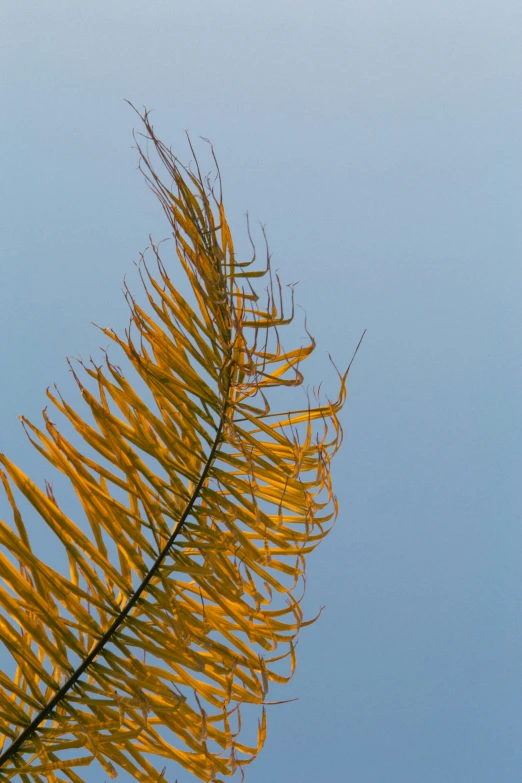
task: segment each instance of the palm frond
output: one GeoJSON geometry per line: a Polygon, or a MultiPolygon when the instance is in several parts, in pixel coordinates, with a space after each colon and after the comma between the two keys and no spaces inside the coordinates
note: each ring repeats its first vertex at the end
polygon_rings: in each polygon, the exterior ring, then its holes
{"type": "Polygon", "coordinates": [[[132,323],[122,338],[110,329],[101,330],[124,354],[134,382],[106,355],[103,365],[78,363],[71,367],[86,406],[85,419],[54,390],[47,391],[50,402],[76,432],[84,450],[65,437],[44,409],[42,429],[21,418],[29,438],[39,452],[71,483],[87,521],[74,521],[60,506],[49,483],[42,489],[1,453],[1,477],[14,520],[0,523],[0,638],[13,663],[14,674],[0,673],[0,781],[81,783],[80,770],[96,760],[111,778],[121,769],[143,783],[163,779],[153,760],[175,761],[204,782],[241,773],[262,747],[266,732],[265,706],[270,682],[285,683],[294,671],[296,637],[306,622],[300,608],[306,556],[325,537],[337,513],[328,467],[343,438],[338,415],[344,401],[347,373],[341,375],[338,399],[292,412],[273,412],[270,399],[275,390],[302,385],[301,365],[314,349],[314,341],[289,351],[282,348],[279,331],[293,319],[293,297],[285,312],[281,285],[271,272],[269,258],[261,271],[254,261],[237,261],[222,201],[221,185],[183,166],[157,137],[145,112],[145,133],[173,184],[165,185],[138,142],[144,173],[171,223],[178,258],[190,285],[190,296],[182,297],[153,243],[154,276],[143,257],[139,266],[148,305],[145,310],[126,288],[132,323]],[[20,495],[31,506],[68,558],[69,575],[43,562],[30,539],[20,511],[20,495]],[[241,711],[251,713],[251,705],[260,705],[257,741],[242,739],[241,711]],[[260,277],[267,287],[264,302],[254,291],[253,282],[260,277]]]}

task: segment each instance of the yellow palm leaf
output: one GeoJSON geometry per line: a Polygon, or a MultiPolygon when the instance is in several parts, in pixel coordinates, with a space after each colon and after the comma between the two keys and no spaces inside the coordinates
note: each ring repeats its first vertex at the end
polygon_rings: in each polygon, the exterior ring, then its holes
{"type": "Polygon", "coordinates": [[[279,333],[294,317],[284,312],[280,281],[274,282],[267,259],[264,270],[237,260],[221,197],[202,174],[185,169],[156,136],[145,113],[145,132],[173,184],[167,188],[138,144],[143,169],[172,226],[178,260],[190,283],[191,296],[182,297],[154,245],[155,274],[141,258],[140,271],[149,307],[145,311],[127,289],[132,325],[122,338],[109,329],[102,330],[124,353],[130,370],[140,376],[138,385],[106,356],[103,366],[81,364],[72,368],[88,413],[85,419],[56,393],[47,392],[51,403],[72,427],[84,449],[66,438],[45,410],[42,430],[23,418],[25,430],[37,450],[70,481],[86,517],[75,522],[59,505],[50,485],[42,490],[2,453],[0,474],[13,515],[12,523],[0,521],[0,638],[13,663],[13,673],[0,673],[0,781],[82,781],[76,771],[96,760],[112,778],[122,769],[141,782],[162,779],[153,758],[175,761],[203,781],[217,781],[241,771],[258,754],[266,735],[265,703],[271,682],[286,683],[295,668],[295,639],[305,622],[300,606],[299,586],[304,578],[305,556],[325,537],[337,513],[328,467],[343,438],[337,414],[344,403],[347,372],[340,377],[339,398],[292,412],[271,410],[270,394],[302,383],[302,365],[315,343],[285,351],[279,333]],[[30,504],[68,558],[69,577],[42,561],[27,532],[19,506],[20,495],[30,504]],[[242,740],[240,711],[245,704],[260,705],[260,721],[256,742],[242,740]],[[265,277],[267,290],[264,302],[254,290],[253,281],[265,277]]]}

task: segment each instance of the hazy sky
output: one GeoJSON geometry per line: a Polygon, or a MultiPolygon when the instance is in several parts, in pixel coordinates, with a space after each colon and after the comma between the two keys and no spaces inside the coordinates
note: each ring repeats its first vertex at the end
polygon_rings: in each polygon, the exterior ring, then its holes
{"type": "MultiPolygon", "coordinates": [[[[96,354],[102,341],[90,321],[119,328],[128,320],[120,283],[152,233],[156,240],[168,235],[166,220],[137,172],[131,132],[138,120],[123,99],[152,108],[156,130],[184,160],[190,158],[183,130],[212,139],[223,172],[225,201],[240,247],[245,246],[243,213],[266,225],[275,267],[285,282],[300,281],[296,293],[319,345],[306,380],[333,382],[327,354],[346,364],[364,328],[369,329],[351,375],[348,404],[343,415],[346,438],[333,472],[341,511],[336,530],[309,561],[308,613],[327,605],[320,622],[301,634],[296,677],[284,693],[301,701],[271,710],[267,746],[247,775],[247,783],[442,783],[518,783],[522,778],[522,339],[521,272],[522,7],[520,2],[455,0],[424,2],[272,0],[95,0],[75,2],[2,0],[0,7],[1,136],[0,291],[1,374],[0,449],[39,481],[50,474],[25,441],[18,414],[38,421],[49,383],[74,396],[65,356],[96,354]]],[[[179,783],[193,783],[181,770],[179,783]]]]}

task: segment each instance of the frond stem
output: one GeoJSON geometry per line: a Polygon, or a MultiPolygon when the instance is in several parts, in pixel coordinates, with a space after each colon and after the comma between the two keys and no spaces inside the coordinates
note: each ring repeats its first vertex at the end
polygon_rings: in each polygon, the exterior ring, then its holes
{"type": "Polygon", "coordinates": [[[178,524],[147,574],[125,606],[87,656],[60,689],[24,730],[0,756],[0,768],[19,750],[23,744],[38,728],[42,722],[48,718],[50,714],[66,695],[115,634],[148,586],[162,564],[189,515],[206,479],[220,442],[229,403],[225,402],[220,421],[212,447],[197,485],[178,524]]]}

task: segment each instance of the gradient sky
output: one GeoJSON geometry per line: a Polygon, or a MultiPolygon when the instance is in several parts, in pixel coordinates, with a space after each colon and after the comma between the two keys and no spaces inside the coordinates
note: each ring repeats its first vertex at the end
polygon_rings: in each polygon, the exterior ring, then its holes
{"type": "MultiPolygon", "coordinates": [[[[123,99],[152,108],[156,130],[183,160],[190,158],[183,130],[212,139],[223,174],[225,200],[239,247],[246,247],[243,213],[266,225],[274,264],[285,282],[299,281],[297,296],[319,345],[306,379],[334,387],[327,352],[341,365],[348,361],[364,328],[368,331],[353,369],[343,421],[346,439],[333,471],[341,512],[335,531],[309,561],[307,612],[326,606],[319,623],[301,634],[296,677],[284,693],[301,701],[271,709],[266,749],[247,774],[247,783],[442,783],[514,783],[522,780],[522,449],[521,164],[522,5],[516,1],[290,0],[79,0],[3,0],[0,6],[1,189],[0,236],[0,449],[40,482],[50,472],[29,447],[17,418],[20,413],[38,421],[48,385],[56,382],[67,397],[75,396],[64,357],[95,354],[102,341],[90,321],[121,328],[128,319],[120,282],[152,235],[158,240],[169,233],[163,215],[138,174],[131,132],[138,120],[123,99]]],[[[193,783],[188,774],[171,770],[168,782],[193,783]]]]}

